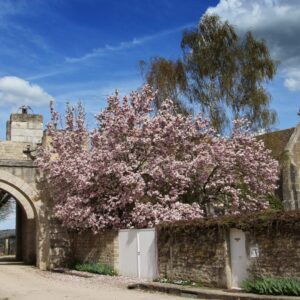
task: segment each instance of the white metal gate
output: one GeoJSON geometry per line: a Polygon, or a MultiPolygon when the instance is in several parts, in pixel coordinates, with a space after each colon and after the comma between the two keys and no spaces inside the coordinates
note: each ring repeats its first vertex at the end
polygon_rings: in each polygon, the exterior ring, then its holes
{"type": "Polygon", "coordinates": [[[126,230],[119,230],[119,271],[121,275],[140,278],[141,279],[147,279],[152,280],[156,278],[158,273],[157,268],[157,253],[156,234],[155,229],[130,229],[126,230]]]}
{"type": "Polygon", "coordinates": [[[246,251],[246,244],[245,233],[241,230],[235,229],[231,229],[230,232],[230,242],[231,260],[232,282],[232,288],[240,288],[243,280],[247,279],[248,275],[247,269],[248,267],[248,259],[246,251]]]}

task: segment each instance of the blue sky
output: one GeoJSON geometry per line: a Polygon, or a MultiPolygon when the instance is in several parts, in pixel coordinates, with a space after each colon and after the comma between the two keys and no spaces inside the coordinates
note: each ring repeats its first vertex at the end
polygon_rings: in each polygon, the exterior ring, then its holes
{"type": "Polygon", "coordinates": [[[15,201],[12,201],[11,212],[9,215],[7,215],[5,219],[0,220],[0,230],[9,229],[14,229],[16,224],[15,225],[16,221],[15,215],[16,213],[16,205],[15,201]]]}
{"type": "Polygon", "coordinates": [[[90,125],[93,125],[93,115],[105,106],[106,97],[116,89],[126,93],[139,87],[142,83],[138,63],[141,59],[146,60],[155,56],[162,56],[175,59],[181,55],[179,44],[183,29],[195,26],[205,12],[216,13],[236,26],[241,32],[251,30],[260,38],[265,38],[270,46],[272,55],[281,61],[276,78],[268,87],[273,100],[271,105],[278,112],[279,118],[276,128],[285,128],[294,126],[298,120],[296,113],[300,106],[300,50],[300,43],[296,40],[300,32],[299,18],[300,14],[299,1],[287,0],[254,0],[250,2],[245,0],[197,0],[122,0],[68,0],[0,0],[0,138],[5,139],[5,123],[10,113],[23,104],[29,104],[36,113],[43,113],[48,121],[48,101],[55,98],[58,110],[62,110],[65,102],[76,102],[80,99],[85,104],[90,125]]]}
{"type": "Polygon", "coordinates": [[[264,38],[269,46],[272,56],[280,62],[275,80],[267,86],[272,98],[272,107],[278,112],[279,120],[275,127],[280,128],[293,127],[298,121],[297,112],[300,107],[300,42],[298,38],[300,33],[300,1],[289,0],[155,0],[47,0],[0,0],[0,139],[5,139],[5,123],[11,112],[15,112],[22,104],[29,104],[35,113],[43,113],[47,122],[49,118],[48,109],[49,100],[55,99],[57,109],[62,111],[65,103],[81,100],[85,105],[90,126],[93,126],[93,115],[105,106],[107,96],[113,93],[117,88],[124,94],[139,87],[142,83],[138,65],[139,60],[147,60],[155,56],[161,56],[169,58],[178,58],[181,54],[179,46],[183,29],[195,26],[205,12],[219,14],[223,20],[228,20],[242,33],[250,29],[259,38],[264,38]]]}
{"type": "MultiPolygon", "coordinates": [[[[124,94],[139,87],[142,83],[138,64],[138,60],[145,60],[158,55],[176,59],[180,53],[179,45],[182,31],[186,28],[194,26],[207,8],[205,1],[128,0],[130,1],[104,0],[99,1],[83,0],[61,1],[57,0],[49,1],[9,1],[1,0],[0,6],[0,76],[15,76],[42,88],[45,94],[37,93],[35,99],[26,101],[36,113],[44,113],[47,121],[49,99],[53,97],[56,101],[58,109],[62,109],[66,101],[75,102],[79,100],[84,102],[91,124],[92,116],[105,106],[106,97],[118,89],[124,94]]],[[[0,96],[1,126],[0,136],[4,138],[4,124],[10,111],[15,111],[23,102],[21,97],[9,103],[5,98],[0,96]]],[[[208,1],[216,5],[217,1],[208,1]]]]}

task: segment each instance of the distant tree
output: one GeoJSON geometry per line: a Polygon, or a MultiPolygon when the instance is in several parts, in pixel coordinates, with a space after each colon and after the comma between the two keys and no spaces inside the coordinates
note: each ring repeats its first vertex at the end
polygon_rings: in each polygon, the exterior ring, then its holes
{"type": "Polygon", "coordinates": [[[2,190],[0,190],[0,221],[3,220],[4,220],[8,217],[10,213],[12,213],[14,209],[13,208],[13,202],[11,197],[9,194],[2,190]]]}
{"type": "Polygon", "coordinates": [[[194,103],[199,103],[202,111],[206,113],[215,128],[220,132],[224,131],[231,124],[230,120],[245,117],[250,121],[253,129],[268,128],[276,122],[276,112],[270,108],[270,96],[263,85],[274,77],[276,70],[276,63],[270,56],[268,48],[264,41],[255,39],[251,32],[247,32],[244,36],[239,36],[234,27],[227,22],[222,22],[217,15],[205,15],[201,20],[197,28],[185,31],[182,38],[181,45],[183,52],[183,57],[175,62],[161,58],[152,59],[145,70],[145,77],[147,82],[160,90],[161,96],[156,104],[158,108],[163,97],[175,97],[177,103],[185,103],[187,99],[194,103]]]}

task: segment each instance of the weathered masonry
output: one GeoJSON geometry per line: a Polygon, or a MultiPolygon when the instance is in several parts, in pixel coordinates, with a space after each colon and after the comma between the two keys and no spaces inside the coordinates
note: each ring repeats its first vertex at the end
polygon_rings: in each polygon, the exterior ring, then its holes
{"type": "Polygon", "coordinates": [[[283,161],[283,170],[282,177],[283,181],[282,185],[283,189],[283,198],[285,207],[289,209],[296,209],[300,208],[300,123],[294,130],[285,148],[285,161],[283,161]]]}
{"type": "Polygon", "coordinates": [[[158,228],[157,238],[158,244],[158,266],[160,277],[174,280],[185,279],[200,283],[206,286],[224,288],[240,288],[244,279],[256,277],[277,278],[290,277],[300,279],[300,252],[299,211],[291,211],[289,212],[279,212],[267,215],[261,214],[252,215],[252,218],[246,217],[240,222],[238,217],[232,217],[230,223],[233,228],[228,227],[228,219],[207,222],[203,221],[185,222],[179,222],[170,226],[166,225],[158,228]]]}
{"type": "Polygon", "coordinates": [[[43,116],[29,113],[27,108],[23,107],[21,113],[12,114],[9,121],[7,122],[6,141],[0,141],[0,197],[13,197],[16,201],[16,229],[17,243],[16,255],[18,259],[22,260],[26,263],[35,264],[41,269],[45,269],[53,267],[57,258],[65,259],[59,244],[65,243],[62,233],[58,243],[55,236],[60,232],[55,221],[51,216],[51,210],[48,204],[47,195],[45,191],[39,187],[39,174],[38,170],[34,164],[33,160],[37,146],[42,142],[43,134],[43,116]]]}
{"type": "Polygon", "coordinates": [[[278,191],[278,196],[283,203],[285,209],[288,210],[300,209],[300,123],[294,128],[292,128],[273,132],[260,136],[264,140],[265,146],[271,150],[274,158],[278,160],[280,164],[280,181],[279,183],[280,187],[278,191]]]}
{"type": "Polygon", "coordinates": [[[35,147],[37,143],[41,141],[43,130],[42,116],[36,115],[28,115],[26,111],[21,114],[12,114],[7,124],[7,140],[0,142],[0,187],[2,194],[6,193],[13,197],[17,202],[17,222],[16,227],[18,240],[17,241],[17,257],[28,263],[32,263],[40,259],[42,253],[39,253],[37,245],[42,242],[38,238],[37,232],[39,231],[38,220],[39,218],[38,213],[42,204],[36,186],[37,169],[34,167],[32,159],[25,153],[27,149],[31,149],[35,147]]]}

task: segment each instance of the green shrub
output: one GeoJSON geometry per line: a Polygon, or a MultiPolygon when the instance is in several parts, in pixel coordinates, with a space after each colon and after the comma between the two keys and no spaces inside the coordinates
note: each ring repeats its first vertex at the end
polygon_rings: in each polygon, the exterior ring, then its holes
{"type": "Polygon", "coordinates": [[[98,274],[113,276],[117,276],[117,272],[110,266],[105,264],[97,263],[84,263],[82,264],[75,264],[74,269],[78,271],[82,271],[87,272],[98,274]]]}
{"type": "Polygon", "coordinates": [[[300,280],[293,278],[284,278],[280,279],[272,278],[261,278],[263,279],[251,280],[245,280],[243,283],[243,289],[247,292],[258,294],[273,295],[281,295],[296,296],[300,296],[300,280]]]}
{"type": "Polygon", "coordinates": [[[267,198],[267,200],[271,209],[278,210],[282,211],[284,208],[282,201],[275,195],[268,195],[267,198]]]}

